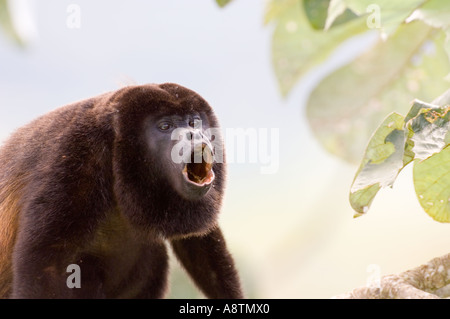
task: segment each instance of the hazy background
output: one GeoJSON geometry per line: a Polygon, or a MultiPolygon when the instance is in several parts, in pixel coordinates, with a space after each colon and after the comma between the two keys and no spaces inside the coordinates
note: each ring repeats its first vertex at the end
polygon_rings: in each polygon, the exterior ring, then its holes
{"type": "MultiPolygon", "coordinates": [[[[368,215],[355,220],[348,199],[349,188],[357,168],[328,155],[314,140],[304,116],[304,107],[308,94],[320,78],[370,43],[370,35],[349,43],[322,66],[309,74],[286,100],[280,96],[272,70],[270,52],[271,26],[263,25],[264,2],[259,0],[236,0],[221,10],[213,0],[197,1],[113,1],[17,0],[18,5],[25,4],[19,22],[30,43],[24,50],[16,46],[0,32],[0,140],[4,140],[14,129],[59,106],[115,89],[127,84],[175,82],[197,91],[213,106],[223,128],[279,129],[279,169],[275,174],[265,175],[260,173],[261,163],[235,163],[229,165],[227,190],[221,220],[224,232],[239,269],[247,296],[258,298],[327,298],[363,285],[374,276],[400,272],[419,265],[450,250],[450,225],[436,223],[422,211],[415,197],[410,166],[402,172],[393,189],[383,190],[376,198],[368,215]],[[70,29],[66,23],[70,14],[67,10],[70,4],[77,4],[81,10],[80,28],[70,29]]],[[[170,297],[199,297],[196,291],[174,261],[170,297]]]]}

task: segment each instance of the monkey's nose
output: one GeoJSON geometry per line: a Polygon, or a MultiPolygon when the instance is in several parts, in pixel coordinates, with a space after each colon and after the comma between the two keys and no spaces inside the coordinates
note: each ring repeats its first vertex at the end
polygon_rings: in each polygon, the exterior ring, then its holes
{"type": "Polygon", "coordinates": [[[186,136],[187,140],[194,140],[200,141],[202,139],[202,135],[200,131],[198,130],[189,130],[186,132],[186,136]]]}

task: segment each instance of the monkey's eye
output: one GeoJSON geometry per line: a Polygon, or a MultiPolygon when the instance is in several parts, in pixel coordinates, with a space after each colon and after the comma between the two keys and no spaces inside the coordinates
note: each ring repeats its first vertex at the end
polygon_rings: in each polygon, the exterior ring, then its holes
{"type": "Polygon", "coordinates": [[[172,128],[172,123],[168,122],[163,122],[158,124],[158,128],[162,131],[166,131],[172,128]]]}
{"type": "Polygon", "coordinates": [[[200,128],[201,126],[201,120],[197,118],[196,118],[189,120],[189,126],[193,128],[200,128]]]}

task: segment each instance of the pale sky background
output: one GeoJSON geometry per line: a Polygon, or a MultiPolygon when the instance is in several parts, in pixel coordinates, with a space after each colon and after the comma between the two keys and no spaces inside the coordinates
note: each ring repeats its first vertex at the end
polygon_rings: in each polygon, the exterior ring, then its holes
{"type": "Polygon", "coordinates": [[[14,129],[59,106],[118,88],[125,84],[175,82],[197,91],[213,106],[223,128],[279,129],[279,169],[275,174],[265,175],[260,173],[260,163],[237,163],[229,165],[228,184],[221,220],[225,235],[238,266],[248,296],[260,298],[328,298],[363,285],[374,276],[400,272],[419,265],[450,251],[450,225],[436,223],[422,211],[415,197],[410,166],[403,171],[393,189],[383,190],[376,198],[368,215],[355,220],[348,199],[348,191],[357,168],[327,154],[313,138],[305,117],[305,105],[308,93],[321,77],[370,43],[370,36],[352,42],[344,47],[323,66],[308,74],[287,98],[283,99],[279,93],[271,64],[270,48],[272,27],[263,25],[264,0],[237,0],[221,10],[213,0],[197,1],[116,1],[16,0],[32,10],[20,19],[31,44],[24,50],[15,46],[0,32],[0,139],[4,140],[14,129]],[[80,29],[69,29],[66,24],[69,4],[77,4],[81,10],[80,29]]]}

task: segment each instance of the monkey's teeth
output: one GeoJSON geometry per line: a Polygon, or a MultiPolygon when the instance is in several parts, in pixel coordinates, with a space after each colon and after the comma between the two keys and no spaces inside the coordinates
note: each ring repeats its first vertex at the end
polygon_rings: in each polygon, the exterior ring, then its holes
{"type": "Polygon", "coordinates": [[[213,162],[214,161],[214,157],[212,152],[210,148],[205,144],[203,144],[202,147],[202,153],[205,161],[207,165],[211,165],[213,162]],[[206,147],[206,151],[205,153],[205,149],[206,147]]]}

